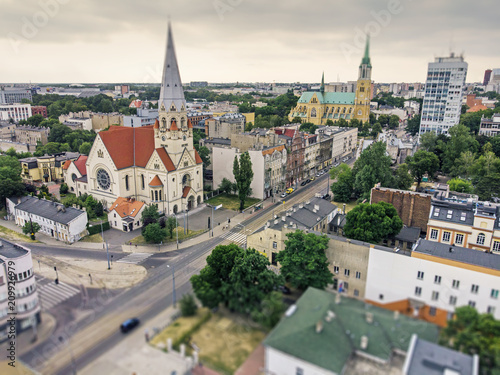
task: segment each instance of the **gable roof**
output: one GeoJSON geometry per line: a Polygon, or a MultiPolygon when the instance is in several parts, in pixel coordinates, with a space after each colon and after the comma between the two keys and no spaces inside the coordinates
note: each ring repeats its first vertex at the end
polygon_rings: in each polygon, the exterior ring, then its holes
{"type": "Polygon", "coordinates": [[[201,158],[196,149],[194,150],[195,152],[195,160],[196,164],[201,164],[203,162],[201,158]]]}
{"type": "MultiPolygon", "coordinates": [[[[15,206],[15,209],[30,213],[34,215],[49,219],[62,224],[68,224],[79,216],[84,215],[86,216],[86,212],[77,208],[69,207],[65,207],[64,205],[50,201],[51,200],[40,199],[30,196],[21,197],[21,202],[15,206]]],[[[10,199],[14,202],[18,200],[10,199]]]]}
{"type": "Polygon", "coordinates": [[[71,160],[67,160],[67,162],[66,160],[62,168],[63,170],[67,170],[71,164],[71,160]]]}
{"type": "Polygon", "coordinates": [[[123,218],[126,217],[136,217],[141,210],[145,204],[144,202],[137,201],[133,199],[124,198],[122,197],[118,197],[111,207],[110,212],[115,210],[118,215],[123,218]]]}
{"type": "Polygon", "coordinates": [[[176,168],[173,163],[173,162],[168,154],[164,148],[157,148],[156,151],[163,163],[168,172],[176,170],[176,168]]]}
{"type": "Polygon", "coordinates": [[[308,91],[303,93],[302,94],[297,103],[309,103],[313,96],[316,95],[320,104],[340,104],[353,105],[355,101],[355,93],[330,92],[321,93],[321,92],[308,91]]]}
{"type": "Polygon", "coordinates": [[[78,170],[82,176],[85,176],[87,174],[86,169],[86,164],[88,157],[89,156],[84,155],[80,155],[77,160],[74,161],[75,166],[78,170]]]}
{"type": "Polygon", "coordinates": [[[155,176],[151,181],[149,184],[149,186],[154,187],[163,186],[163,184],[159,178],[158,175],[155,175],[155,176]]]}

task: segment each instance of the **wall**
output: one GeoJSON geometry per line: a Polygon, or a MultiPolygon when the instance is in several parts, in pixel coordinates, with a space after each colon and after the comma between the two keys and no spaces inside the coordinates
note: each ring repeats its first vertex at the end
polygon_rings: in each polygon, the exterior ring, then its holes
{"type": "Polygon", "coordinates": [[[298,374],[297,368],[302,369],[302,375],[316,375],[320,374],[325,375],[338,375],[334,372],[332,372],[314,365],[310,363],[277,350],[270,347],[265,347],[265,374],[282,375],[298,374]]]}
{"type": "Polygon", "coordinates": [[[13,142],[0,140],[0,150],[2,151],[6,151],[11,148],[13,148],[18,152],[34,152],[36,148],[36,147],[28,145],[29,144],[23,143],[13,142]]]}

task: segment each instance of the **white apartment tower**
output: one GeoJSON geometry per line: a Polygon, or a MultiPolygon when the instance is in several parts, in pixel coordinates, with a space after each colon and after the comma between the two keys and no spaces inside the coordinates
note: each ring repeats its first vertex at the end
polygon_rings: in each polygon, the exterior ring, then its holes
{"type": "Polygon", "coordinates": [[[464,61],[463,56],[455,56],[452,52],[449,57],[436,57],[434,62],[428,63],[428,71],[425,90],[420,128],[420,134],[427,132],[433,131],[439,134],[448,134],[449,128],[459,123],[461,111],[463,93],[467,72],[468,64],[464,61]]]}

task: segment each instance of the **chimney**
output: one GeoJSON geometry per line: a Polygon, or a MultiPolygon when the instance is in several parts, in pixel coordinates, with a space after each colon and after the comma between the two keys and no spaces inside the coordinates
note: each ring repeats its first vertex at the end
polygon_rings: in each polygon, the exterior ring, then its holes
{"type": "Polygon", "coordinates": [[[322,320],[319,320],[316,324],[316,333],[321,333],[323,329],[323,324],[322,320]]]}
{"type": "Polygon", "coordinates": [[[395,312],[394,310],[394,320],[398,320],[399,318],[400,312],[396,310],[395,312]]]}
{"type": "Polygon", "coordinates": [[[364,350],[368,349],[367,348],[368,342],[368,337],[363,335],[361,338],[360,348],[364,350]]]}

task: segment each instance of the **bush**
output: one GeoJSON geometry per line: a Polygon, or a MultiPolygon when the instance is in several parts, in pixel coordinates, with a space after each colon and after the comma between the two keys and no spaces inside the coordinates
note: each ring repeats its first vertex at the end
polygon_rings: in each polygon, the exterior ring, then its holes
{"type": "Polygon", "coordinates": [[[165,230],[161,228],[161,226],[157,223],[154,223],[150,224],[145,228],[143,232],[143,236],[146,241],[150,243],[159,243],[163,241],[167,234],[165,230]]]}
{"type": "MultiPolygon", "coordinates": [[[[101,233],[101,225],[99,224],[91,226],[90,225],[87,229],[89,233],[89,235],[98,234],[96,233],[101,233]]],[[[102,231],[105,231],[110,229],[110,225],[108,221],[102,223],[102,231]]]]}
{"type": "Polygon", "coordinates": [[[192,294],[184,294],[179,302],[182,315],[183,316],[187,317],[196,315],[196,314],[198,307],[194,298],[192,294]]]}
{"type": "Polygon", "coordinates": [[[60,186],[60,194],[67,194],[69,190],[69,188],[67,184],[66,183],[62,183],[60,186]]]}

